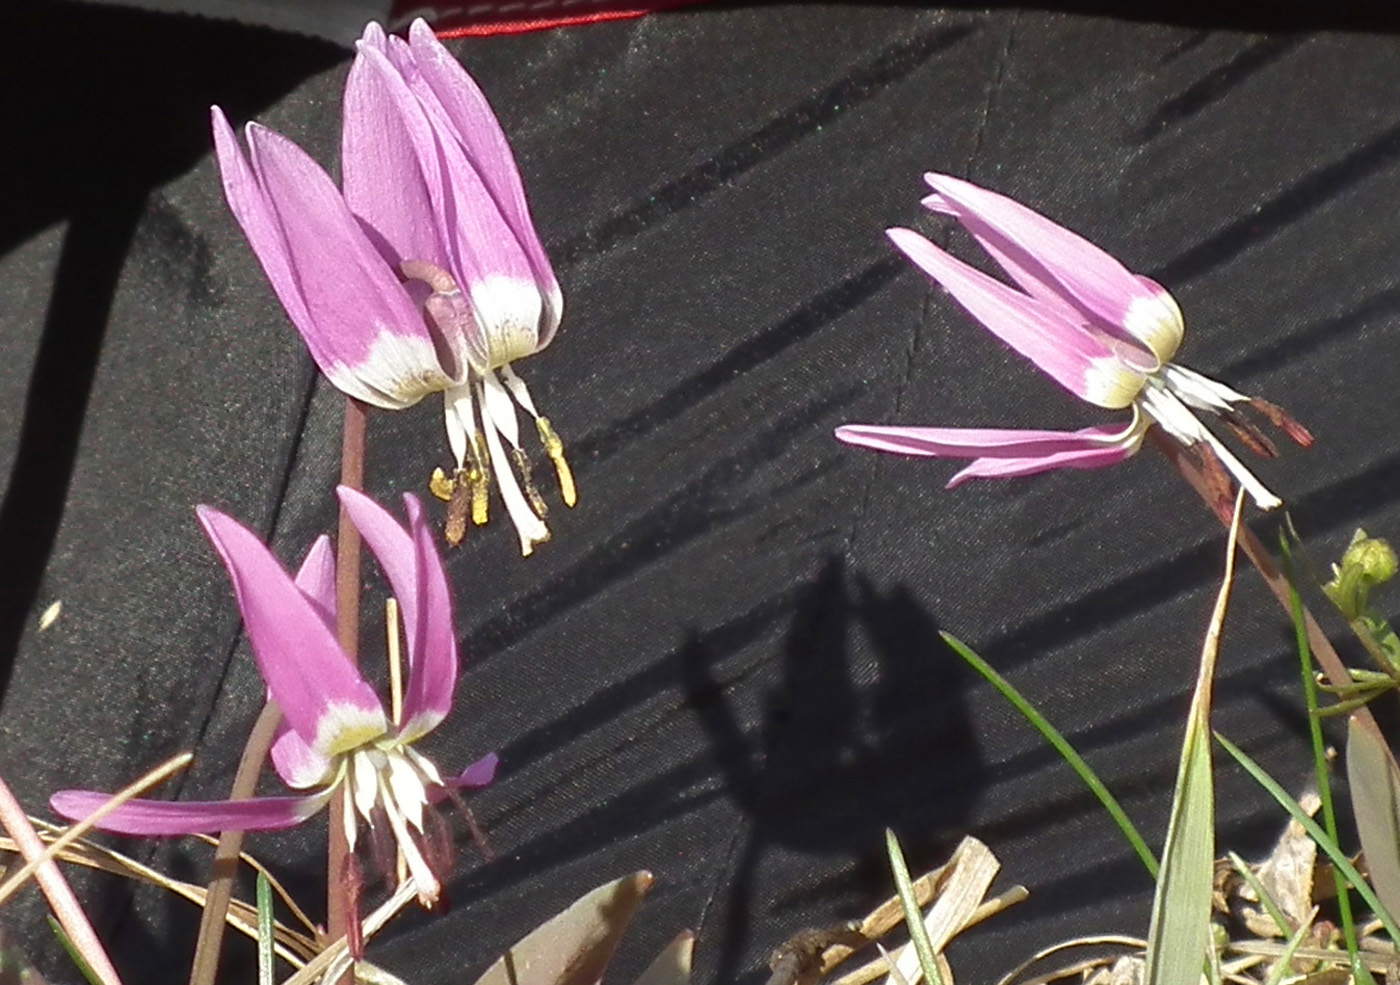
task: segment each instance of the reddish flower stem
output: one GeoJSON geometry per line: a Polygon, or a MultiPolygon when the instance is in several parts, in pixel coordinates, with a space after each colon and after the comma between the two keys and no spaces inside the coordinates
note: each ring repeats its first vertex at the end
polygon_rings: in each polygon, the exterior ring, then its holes
{"type": "MultiPolygon", "coordinates": [[[[353,661],[357,661],[360,624],[361,566],[361,539],[346,510],[342,507],[339,514],[336,559],[336,630],[340,645],[353,661]]],[[[327,939],[334,941],[346,935],[350,922],[356,918],[350,909],[355,905],[345,880],[349,849],[344,833],[343,798],[333,797],[330,802],[327,877],[327,939]]],[[[360,401],[347,397],[344,410],[340,484],[359,491],[363,491],[367,406],[360,401]]],[[[351,974],[348,970],[343,983],[351,982],[351,974]]]]}
{"type": "MultiPolygon", "coordinates": [[[[1228,530],[1229,518],[1221,515],[1219,487],[1183,446],[1161,433],[1160,429],[1153,427],[1147,436],[1199,495],[1228,530]]],[[[1238,544],[1291,619],[1293,615],[1289,584],[1264,545],[1248,526],[1241,526],[1238,544]]],[[[1313,657],[1332,686],[1344,686],[1351,684],[1351,677],[1345,665],[1306,605],[1300,600],[1300,607],[1309,644],[1313,657]]],[[[1381,739],[1381,732],[1369,708],[1363,705],[1351,712],[1359,724],[1381,739]]]]}

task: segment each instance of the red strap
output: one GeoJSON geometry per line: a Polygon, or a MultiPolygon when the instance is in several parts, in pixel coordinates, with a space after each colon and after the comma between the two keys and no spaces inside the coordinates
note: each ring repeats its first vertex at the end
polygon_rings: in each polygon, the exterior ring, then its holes
{"type": "Polygon", "coordinates": [[[498,0],[464,0],[440,3],[435,10],[425,11],[422,0],[395,0],[395,22],[408,14],[425,16],[434,26],[437,36],[442,39],[520,33],[559,27],[639,17],[654,11],[703,1],[699,0],[498,0]]]}

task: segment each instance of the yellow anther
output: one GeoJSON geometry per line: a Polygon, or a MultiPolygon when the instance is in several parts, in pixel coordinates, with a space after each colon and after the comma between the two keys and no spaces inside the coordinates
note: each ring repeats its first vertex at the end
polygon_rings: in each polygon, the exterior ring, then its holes
{"type": "Polygon", "coordinates": [[[577,501],[576,488],[571,469],[565,457],[562,441],[553,430],[548,419],[541,416],[536,419],[537,427],[543,445],[556,470],[562,498],[566,506],[573,507],[577,501]]]}
{"type": "Polygon", "coordinates": [[[440,468],[435,468],[430,478],[429,485],[429,490],[434,497],[445,502],[451,502],[457,483],[440,468]]]}
{"type": "Polygon", "coordinates": [[[488,460],[477,435],[473,435],[468,450],[468,466],[461,474],[470,487],[471,497],[471,513],[473,523],[479,526],[487,524],[489,515],[489,497],[491,478],[488,460]]]}
{"type": "Polygon", "coordinates": [[[489,512],[489,480],[485,476],[481,476],[471,484],[471,512],[472,522],[479,526],[484,525],[488,522],[489,512]]]}

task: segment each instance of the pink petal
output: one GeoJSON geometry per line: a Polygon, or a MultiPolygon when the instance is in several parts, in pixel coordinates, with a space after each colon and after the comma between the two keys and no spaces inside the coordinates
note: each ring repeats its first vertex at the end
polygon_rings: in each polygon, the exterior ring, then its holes
{"type": "MultiPolygon", "coordinates": [[[[170,836],[238,830],[244,831],[277,830],[293,827],[317,813],[327,802],[330,791],[310,796],[254,798],[240,801],[215,801],[197,802],[133,800],[125,803],[99,821],[97,827],[102,830],[135,836],[170,836]]],[[[49,801],[52,809],[60,815],[76,821],[84,819],[111,799],[109,794],[94,791],[66,790],[54,794],[49,801]]]]}
{"type": "MultiPolygon", "coordinates": [[[[487,787],[494,781],[499,763],[499,756],[493,752],[483,757],[469,766],[458,776],[444,778],[445,786],[457,789],[477,789],[487,787]]],[[[437,803],[446,797],[446,792],[439,788],[434,787],[427,790],[430,802],[437,803]]]]}
{"type": "MultiPolygon", "coordinates": [[[[343,98],[342,179],[345,200],[352,212],[367,224],[372,238],[391,265],[413,258],[449,268],[448,246],[440,231],[430,182],[441,183],[432,160],[421,166],[403,118],[383,80],[380,70],[371,66],[366,58],[358,54],[351,66],[343,98]]],[[[387,50],[384,36],[377,24],[370,23],[360,43],[383,53],[387,50]]]]}
{"type": "Polygon", "coordinates": [[[408,645],[408,674],[404,697],[404,720],[398,731],[402,740],[410,743],[436,726],[451,709],[458,668],[457,648],[447,578],[430,529],[416,497],[404,495],[411,530],[405,531],[387,511],[363,494],[344,486],[337,489],[342,505],[380,563],[402,610],[408,645]]]}
{"type": "Polygon", "coordinates": [[[1012,199],[951,176],[929,172],[924,179],[937,193],[924,200],[926,207],[956,216],[1020,286],[1044,302],[1054,296],[1153,349],[1162,362],[1171,359],[1183,333],[1176,302],[1158,285],[1132,273],[1115,258],[1087,240],[1012,199]],[[1163,342],[1163,333],[1173,337],[1163,342]]]}
{"type": "Polygon", "coordinates": [[[494,780],[499,763],[499,756],[494,752],[488,754],[469,766],[458,777],[446,779],[449,785],[460,788],[480,788],[490,785],[494,780]]]}
{"type": "Polygon", "coordinates": [[[1131,443],[1119,445],[1100,445],[1069,451],[1064,451],[1039,457],[1009,458],[979,458],[955,475],[946,485],[951,488],[970,478],[1001,478],[1030,475],[1062,468],[1090,469],[1114,465],[1134,455],[1141,446],[1141,437],[1131,443]]]}
{"type": "Polygon", "coordinates": [[[375,21],[371,21],[366,24],[358,43],[374,47],[381,51],[386,51],[387,37],[382,25],[375,21]]]}
{"type": "Polygon", "coordinates": [[[295,578],[295,583],[302,592],[322,613],[328,626],[333,629],[335,624],[336,590],[335,556],[329,537],[320,534],[316,539],[304,558],[295,578]]]}
{"type": "Polygon", "coordinates": [[[196,509],[201,523],[228,569],[253,653],[271,695],[280,708],[288,725],[320,756],[329,757],[386,732],[389,726],[378,698],[339,645],[323,616],[255,535],[229,517],[207,506],[196,509]]]}
{"type": "Polygon", "coordinates": [[[887,233],[892,241],[988,329],[1081,399],[1112,410],[1129,406],[1143,385],[1144,375],[1121,360],[1106,339],[1087,330],[1081,322],[1066,318],[1063,312],[1012,289],[955,258],[910,229],[889,229],[887,233]]]}
{"type": "Polygon", "coordinates": [[[347,379],[356,380],[378,395],[373,404],[392,409],[403,408],[455,381],[440,365],[432,337],[419,311],[388,262],[370,240],[326,173],[293,142],[257,124],[249,124],[247,131],[252,167],[282,230],[290,265],[308,314],[308,323],[298,326],[322,370],[340,388],[347,379]]]}
{"type": "Polygon", "coordinates": [[[329,758],[320,754],[304,741],[299,734],[288,725],[284,717],[279,723],[277,732],[269,753],[275,770],[286,785],[294,789],[307,789],[324,783],[332,763],[329,758]]]}
{"type": "MultiPolygon", "coordinates": [[[[287,785],[296,789],[304,789],[318,784],[329,770],[330,760],[312,750],[288,724],[283,715],[279,720],[270,754],[275,770],[287,785]]],[[[335,559],[329,538],[322,534],[313,543],[295,577],[295,584],[318,610],[331,631],[335,630],[335,559]]],[[[269,690],[268,701],[273,700],[269,690]]]]}
{"type": "MultiPolygon", "coordinates": [[[[396,113],[415,155],[438,223],[438,241],[447,247],[447,264],[433,257],[421,258],[404,255],[403,259],[427,259],[451,270],[457,282],[470,299],[475,318],[466,340],[476,368],[484,370],[539,349],[543,303],[533,270],[519,242],[461,148],[439,106],[420,102],[403,74],[382,51],[362,45],[356,59],[377,77],[378,87],[363,86],[376,102],[375,112],[380,118],[396,113]]],[[[364,217],[387,237],[392,230],[371,213],[364,217]]],[[[390,243],[397,250],[416,247],[418,243],[390,243]]]]}
{"type": "Polygon", "coordinates": [[[1121,427],[1097,426],[1071,431],[846,425],[836,429],[836,437],[846,443],[894,453],[918,456],[964,458],[980,457],[997,458],[1044,457],[1063,453],[1100,449],[1106,446],[1118,446],[1132,434],[1133,425],[1126,431],[1121,427]]]}
{"type": "Polygon", "coordinates": [[[411,53],[427,88],[413,87],[420,99],[433,98],[441,107],[466,158],[478,174],[525,253],[546,305],[537,346],[543,349],[554,336],[562,314],[562,292],[531,219],[520,175],[512,152],[500,124],[478,85],[439,41],[425,21],[419,17],[410,28],[411,53]]]}
{"type": "Polygon", "coordinates": [[[269,281],[292,322],[306,342],[315,362],[328,376],[334,368],[341,374],[335,384],[349,395],[382,407],[385,396],[353,375],[340,371],[342,361],[332,339],[318,327],[305,301],[278,215],[273,210],[259,181],[251,169],[221,109],[216,106],[211,109],[216,155],[227,202],[243,230],[269,281]]]}

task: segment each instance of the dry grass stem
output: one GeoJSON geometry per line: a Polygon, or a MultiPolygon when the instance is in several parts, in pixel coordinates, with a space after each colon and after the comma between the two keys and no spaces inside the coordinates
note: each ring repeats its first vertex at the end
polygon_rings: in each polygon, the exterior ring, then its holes
{"type": "Polygon", "coordinates": [[[72,890],[7,784],[0,780],[0,823],[11,835],[19,853],[28,862],[20,871],[27,871],[34,876],[54,915],[73,946],[104,985],[121,985],[121,980],[72,890]]]}

